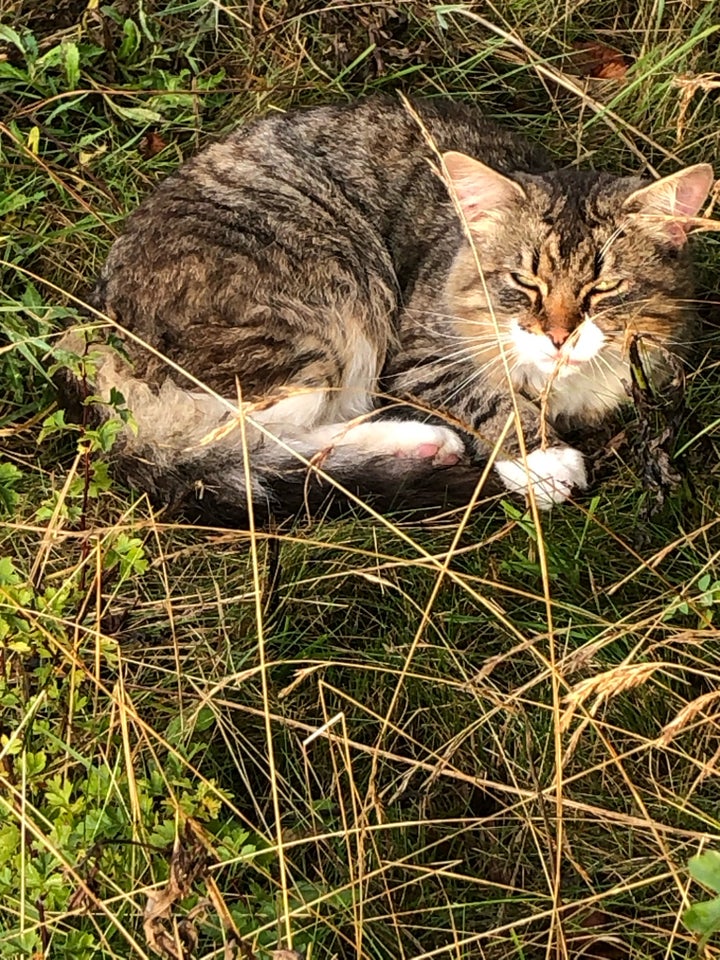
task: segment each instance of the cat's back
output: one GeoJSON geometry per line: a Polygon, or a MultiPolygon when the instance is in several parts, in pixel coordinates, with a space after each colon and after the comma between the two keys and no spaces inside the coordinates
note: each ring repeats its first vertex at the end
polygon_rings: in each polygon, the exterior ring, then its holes
{"type": "Polygon", "coordinates": [[[429,169],[434,152],[426,140],[429,136],[439,151],[456,150],[472,154],[502,172],[547,170],[552,165],[542,149],[492,121],[477,107],[445,100],[411,102],[409,111],[400,100],[379,94],[353,103],[305,108],[283,113],[271,113],[242,127],[202,151],[161,184],[128,222],[129,229],[140,219],[146,227],[157,207],[164,207],[163,220],[183,217],[196,218],[204,201],[228,208],[286,212],[294,200],[293,213],[301,216],[314,203],[315,213],[346,214],[348,205],[364,215],[383,235],[400,212],[415,203],[417,213],[447,202],[446,190],[429,169]]]}
{"type": "MultiPolygon", "coordinates": [[[[490,121],[477,108],[445,101],[415,101],[410,112],[398,99],[375,97],[353,103],[270,114],[243,127],[205,149],[159,185],[127,220],[123,233],[113,245],[92,297],[92,304],[174,361],[207,377],[232,358],[233,333],[241,327],[249,336],[269,338],[280,317],[284,328],[305,332],[349,311],[366,317],[377,343],[385,343],[396,308],[430,251],[444,247],[449,261],[462,234],[445,187],[430,167],[435,155],[425,136],[429,135],[440,151],[461,149],[504,171],[544,169],[549,165],[539,150],[490,121]],[[199,342],[207,344],[207,360],[198,359],[199,342]]],[[[149,377],[156,361],[140,356],[137,368],[149,377]]],[[[235,382],[232,370],[217,380],[235,382]]]]}

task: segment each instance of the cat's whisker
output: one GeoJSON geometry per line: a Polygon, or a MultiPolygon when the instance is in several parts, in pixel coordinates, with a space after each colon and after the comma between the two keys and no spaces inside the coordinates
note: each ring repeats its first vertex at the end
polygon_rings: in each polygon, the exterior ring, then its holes
{"type": "MultiPolygon", "coordinates": [[[[488,358],[483,364],[478,364],[476,359],[480,353],[476,353],[467,359],[471,361],[473,370],[477,370],[486,371],[490,369],[494,363],[499,363],[503,360],[499,355],[488,358]]],[[[461,357],[456,360],[454,360],[449,363],[441,364],[444,369],[455,366],[465,360],[465,357],[461,357]]]]}
{"type": "Polygon", "coordinates": [[[683,303],[702,306],[720,306],[720,299],[710,299],[688,298],[674,298],[670,301],[678,304],[683,303]]]}
{"type": "Polygon", "coordinates": [[[609,374],[615,380],[619,379],[617,371],[612,365],[608,359],[601,354],[599,354],[592,358],[590,362],[592,366],[596,368],[600,377],[602,382],[607,384],[609,381],[609,374]]]}
{"type": "Polygon", "coordinates": [[[610,235],[600,249],[599,253],[600,259],[605,259],[613,244],[620,236],[623,232],[625,228],[625,224],[621,223],[610,235]]]}
{"type": "MultiPolygon", "coordinates": [[[[454,314],[444,313],[423,308],[414,308],[407,306],[404,311],[409,315],[415,314],[419,316],[426,316],[441,320],[446,320],[450,322],[461,322],[464,324],[468,322],[467,318],[458,314],[454,314]]],[[[423,325],[418,321],[412,321],[419,326],[423,325]]]]}
{"type": "MultiPolygon", "coordinates": [[[[670,347],[680,347],[691,348],[698,345],[705,344],[715,344],[719,341],[717,333],[708,333],[707,335],[694,337],[686,339],[670,338],[664,338],[663,345],[670,347]]],[[[684,358],[678,357],[682,360],[684,358]]]]}
{"type": "Polygon", "coordinates": [[[469,370],[467,375],[458,385],[456,389],[457,390],[463,389],[465,385],[480,376],[482,376],[490,371],[494,366],[500,362],[500,357],[495,357],[481,365],[473,365],[469,370]]]}
{"type": "MultiPolygon", "coordinates": [[[[491,330],[482,335],[474,333],[471,337],[466,334],[458,333],[453,334],[443,331],[441,335],[443,341],[450,340],[461,342],[482,343],[492,345],[496,344],[501,341],[505,342],[509,339],[508,335],[501,332],[499,337],[495,330],[491,330]]],[[[438,331],[430,324],[426,324],[416,323],[417,327],[430,333],[438,337],[438,331]]],[[[478,326],[488,326],[478,322],[478,326]]]]}
{"type": "MultiPolygon", "coordinates": [[[[490,317],[489,309],[489,305],[485,305],[486,313],[483,313],[482,318],[478,319],[464,314],[453,314],[441,313],[426,309],[414,309],[410,307],[405,308],[405,312],[409,314],[415,313],[421,315],[455,323],[460,323],[464,326],[477,326],[494,331],[494,325],[490,317]]],[[[492,305],[496,315],[501,320],[499,305],[492,305]]],[[[481,304],[476,304],[473,308],[479,311],[481,304]]],[[[425,326],[418,321],[413,321],[419,326],[425,326]]],[[[443,337],[447,335],[443,330],[443,337]]]]}
{"type": "MultiPolygon", "coordinates": [[[[425,378],[429,369],[436,371],[439,369],[444,371],[454,366],[464,363],[471,363],[473,371],[479,369],[483,371],[488,369],[494,363],[502,359],[499,355],[492,357],[484,364],[479,367],[477,363],[473,362],[475,358],[484,351],[477,349],[475,345],[471,345],[465,348],[443,356],[428,366],[423,365],[407,372],[404,376],[405,383],[422,382],[425,378]]],[[[508,342],[506,349],[510,346],[508,342]]]]}
{"type": "Polygon", "coordinates": [[[501,344],[506,347],[512,343],[512,337],[508,334],[501,333],[499,337],[495,335],[479,336],[468,337],[464,338],[467,344],[472,345],[474,349],[481,348],[486,348],[490,347],[499,349],[501,344]]]}
{"type": "Polygon", "coordinates": [[[494,365],[501,363],[502,359],[499,355],[491,358],[483,364],[474,364],[469,369],[467,375],[456,386],[456,392],[464,388],[467,383],[478,377],[488,372],[494,365]]]}
{"type": "Polygon", "coordinates": [[[435,324],[423,323],[419,321],[415,321],[413,325],[419,330],[425,331],[435,337],[441,336],[443,340],[466,341],[468,338],[467,334],[460,332],[453,333],[444,330],[440,334],[435,324]]]}
{"type": "MultiPolygon", "coordinates": [[[[448,329],[454,324],[460,326],[464,329],[471,328],[478,328],[485,336],[497,338],[494,323],[487,317],[476,319],[468,316],[438,315],[426,310],[417,312],[435,322],[425,323],[418,319],[413,319],[413,326],[419,329],[427,330],[444,338],[456,338],[461,339],[469,335],[457,329],[453,332],[448,329]]],[[[503,319],[499,318],[501,328],[503,319]]],[[[475,336],[479,334],[471,334],[475,336]]]]}
{"type": "Polygon", "coordinates": [[[464,347],[452,352],[441,355],[438,359],[438,362],[462,356],[474,356],[478,354],[480,348],[484,347],[484,344],[473,341],[464,347]]]}
{"type": "MultiPolygon", "coordinates": [[[[453,399],[468,386],[488,371],[495,364],[502,363],[502,357],[498,356],[493,358],[485,364],[476,368],[462,381],[455,388],[451,393],[443,398],[445,403],[449,403],[453,399]]],[[[519,366],[519,361],[515,358],[508,366],[508,372],[512,379],[512,375],[519,366]]]]}
{"type": "Polygon", "coordinates": [[[443,401],[445,405],[450,404],[454,399],[471,385],[471,384],[482,376],[483,372],[482,368],[477,368],[459,384],[455,388],[451,393],[443,397],[443,401]]]}
{"type": "Polygon", "coordinates": [[[602,352],[600,352],[591,358],[590,357],[590,362],[600,367],[600,365],[605,366],[610,372],[614,372],[614,369],[610,361],[609,357],[602,352]]]}

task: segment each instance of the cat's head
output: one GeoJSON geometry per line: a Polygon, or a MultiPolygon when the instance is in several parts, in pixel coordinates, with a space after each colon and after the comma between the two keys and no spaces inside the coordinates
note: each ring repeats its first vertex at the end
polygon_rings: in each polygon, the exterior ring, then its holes
{"type": "Polygon", "coordinates": [[[447,180],[472,240],[460,252],[448,282],[449,307],[464,335],[477,341],[479,359],[491,368],[499,332],[515,385],[541,392],[550,380],[557,395],[562,390],[572,408],[572,384],[596,379],[599,407],[612,408],[620,400],[630,334],[640,334],[681,356],[687,347],[693,313],[691,272],[686,250],[687,235],[713,184],[713,168],[701,163],[653,183],[599,173],[565,170],[535,175],[515,174],[510,178],[465,155],[452,152],[443,156],[447,180]],[[603,387],[607,388],[607,404],[602,403],[603,387]]]}

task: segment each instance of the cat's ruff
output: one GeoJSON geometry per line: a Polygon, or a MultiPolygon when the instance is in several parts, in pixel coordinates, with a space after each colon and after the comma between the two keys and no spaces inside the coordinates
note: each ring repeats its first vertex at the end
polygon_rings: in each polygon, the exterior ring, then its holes
{"type": "MultiPolygon", "coordinates": [[[[382,97],[352,104],[270,115],[213,144],[159,185],[132,216],[112,248],[90,303],[128,332],[129,364],[108,344],[90,345],[93,361],[84,379],[65,378],[69,394],[123,395],[138,429],[125,428],[112,454],[119,474],[157,500],[210,523],[244,523],[249,496],[257,513],[284,514],[320,503],[329,489],[317,479],[317,469],[358,497],[372,496],[381,506],[419,506],[468,501],[492,454],[497,458],[484,492],[534,493],[540,507],[558,503],[587,484],[582,455],[562,442],[565,429],[597,425],[628,400],[628,339],[649,333],[660,346],[649,362],[660,383],[666,375],[663,350],[684,357],[693,338],[693,286],[685,238],[713,183],[708,165],[690,166],[655,183],[594,172],[557,169],[544,152],[465,105],[439,101],[413,104],[442,155],[443,182],[431,165],[437,161],[416,121],[400,103],[382,97]],[[238,402],[246,415],[240,430],[238,402]]],[[[84,355],[85,345],[71,333],[63,345],[84,355]]]]}

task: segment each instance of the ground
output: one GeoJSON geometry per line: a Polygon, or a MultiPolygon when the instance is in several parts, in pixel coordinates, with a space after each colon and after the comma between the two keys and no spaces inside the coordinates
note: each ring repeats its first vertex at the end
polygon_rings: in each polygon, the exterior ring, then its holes
{"type": "Polygon", "coordinates": [[[562,161],[616,171],[667,173],[694,162],[720,163],[720,1],[512,0],[501,4],[222,2],[159,0],[51,4],[26,0],[3,13],[0,40],[2,260],[0,374],[0,957],[259,956],[282,945],[318,958],[686,957],[698,948],[681,915],[704,891],[688,877],[687,860],[719,839],[720,604],[717,343],[714,321],[720,247],[711,231],[694,240],[705,329],[681,397],[638,398],[638,408],[596,461],[590,493],[538,520],[512,502],[423,524],[385,520],[367,512],[260,533],[195,529],[170,520],[108,478],[101,455],[113,437],[66,426],[48,376],[59,331],[80,317],[79,307],[127,210],[198,147],[260,112],[395,90],[476,101],[499,120],[544,142],[562,161]]]}

